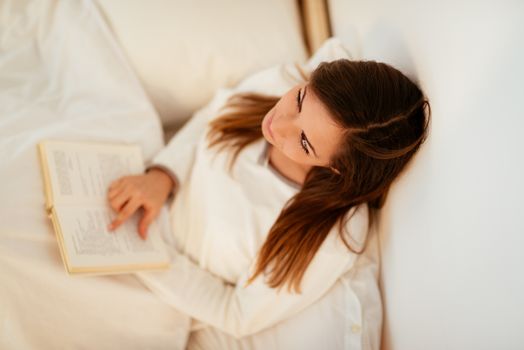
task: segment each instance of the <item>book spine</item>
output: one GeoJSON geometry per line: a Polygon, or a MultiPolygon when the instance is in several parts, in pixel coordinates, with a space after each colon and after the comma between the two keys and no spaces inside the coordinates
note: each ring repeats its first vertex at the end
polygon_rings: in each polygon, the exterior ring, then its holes
{"type": "Polygon", "coordinates": [[[53,205],[53,198],[52,194],[50,178],[48,170],[47,161],[44,142],[37,143],[39,159],[44,181],[45,199],[45,207],[49,217],[51,217],[51,212],[53,205]]]}

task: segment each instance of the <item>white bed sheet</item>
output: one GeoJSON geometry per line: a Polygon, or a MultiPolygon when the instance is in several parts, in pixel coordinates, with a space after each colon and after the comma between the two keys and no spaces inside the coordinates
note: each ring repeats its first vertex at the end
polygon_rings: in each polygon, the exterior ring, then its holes
{"type": "Polygon", "coordinates": [[[117,276],[69,277],[63,266],[51,223],[46,215],[43,184],[36,145],[42,139],[51,138],[121,142],[136,142],[141,145],[147,163],[164,145],[159,118],[92,1],[14,0],[0,0],[0,199],[0,349],[184,349],[191,320],[165,305],[131,274],[117,276]]]}

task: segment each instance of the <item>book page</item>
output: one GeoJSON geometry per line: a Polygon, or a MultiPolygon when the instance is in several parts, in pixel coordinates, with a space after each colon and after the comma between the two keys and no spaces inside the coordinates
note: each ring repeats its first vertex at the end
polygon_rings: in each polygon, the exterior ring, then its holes
{"type": "Polygon", "coordinates": [[[151,223],[148,229],[148,236],[145,241],[138,235],[138,222],[142,215],[141,209],[136,212],[122,224],[119,228],[112,232],[107,230],[107,225],[114,219],[109,207],[61,205],[54,208],[60,227],[61,235],[60,239],[65,249],[67,264],[71,268],[80,267],[85,268],[108,267],[113,266],[155,264],[166,264],[169,260],[159,229],[157,220],[151,223]]]}
{"type": "Polygon", "coordinates": [[[140,147],[136,145],[123,145],[107,143],[55,141],[44,141],[45,156],[50,178],[50,184],[52,189],[54,204],[94,204],[103,205],[107,200],[107,193],[110,182],[122,176],[144,173],[144,167],[140,147]]]}

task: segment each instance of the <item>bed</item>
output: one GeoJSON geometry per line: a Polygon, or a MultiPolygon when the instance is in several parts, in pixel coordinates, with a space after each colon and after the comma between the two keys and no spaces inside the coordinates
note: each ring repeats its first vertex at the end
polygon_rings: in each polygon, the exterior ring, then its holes
{"type": "MultiPolygon", "coordinates": [[[[204,55],[205,75],[215,77],[203,93],[190,97],[184,94],[189,86],[181,77],[176,84],[166,84],[166,77],[158,73],[159,68],[129,41],[136,33],[122,29],[133,25],[133,15],[152,22],[170,4],[164,0],[148,2],[153,10],[148,13],[141,12],[138,1],[53,1],[7,0],[0,3],[0,196],[3,200],[0,211],[0,347],[4,349],[184,349],[192,320],[168,307],[137,280],[133,274],[90,277],[71,277],[65,272],[51,223],[46,214],[42,176],[38,161],[36,144],[40,139],[51,138],[136,143],[140,144],[146,162],[156,154],[170,137],[194,112],[208,101],[218,87],[232,87],[248,74],[274,65],[282,60],[303,62],[321,39],[302,40],[301,12],[310,6],[288,1],[271,1],[258,6],[276,6],[281,14],[280,36],[288,32],[280,40],[274,33],[274,54],[235,69],[236,62],[228,62],[226,57],[206,56],[203,47],[198,47],[197,56],[184,57],[193,64],[190,77],[195,89],[202,86],[195,57],[204,55]],[[284,44],[291,37],[295,45],[284,44]]],[[[180,66],[187,71],[187,62],[180,62],[168,73],[181,75],[180,66]]],[[[248,61],[257,53],[256,45],[251,45],[248,61]]],[[[177,53],[194,51],[180,49],[186,45],[180,40],[177,53]]],[[[164,222],[166,213],[165,208],[158,220],[164,222]]],[[[191,2],[177,2],[180,9],[191,2]]],[[[245,22],[250,19],[237,13],[245,22]]],[[[160,66],[169,69],[164,60],[160,66]]],[[[245,40],[253,41],[253,37],[246,36],[245,40]]]]}
{"type": "MultiPolygon", "coordinates": [[[[330,35],[338,36],[355,59],[373,59],[390,63],[420,82],[430,99],[433,114],[430,138],[407,173],[392,188],[379,220],[381,290],[384,297],[384,326],[381,349],[523,349],[522,325],[524,285],[522,243],[524,228],[520,213],[524,174],[521,107],[524,54],[522,1],[452,3],[430,0],[387,1],[383,0],[215,0],[0,0],[0,245],[0,349],[184,349],[192,322],[166,305],[132,275],[79,278],[66,275],[51,224],[45,212],[44,192],[35,143],[46,137],[140,143],[145,159],[150,160],[191,116],[210,101],[219,88],[232,88],[246,76],[282,63],[304,62],[330,35]]],[[[264,79],[254,76],[242,85],[248,90],[264,79]]]]}

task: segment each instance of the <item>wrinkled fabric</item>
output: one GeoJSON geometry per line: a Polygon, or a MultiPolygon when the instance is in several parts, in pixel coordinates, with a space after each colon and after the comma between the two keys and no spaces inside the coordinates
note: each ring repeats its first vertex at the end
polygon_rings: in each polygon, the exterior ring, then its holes
{"type": "MultiPolygon", "coordinates": [[[[147,161],[163,147],[163,139],[160,121],[122,53],[107,28],[92,1],[2,0],[0,6],[0,191],[1,202],[0,218],[0,349],[184,349],[189,334],[190,318],[167,307],[132,275],[87,277],[69,276],[64,268],[51,222],[46,214],[43,180],[36,145],[42,139],[82,140],[139,143],[147,161]]],[[[163,212],[167,220],[167,206],[163,212]]]]}

